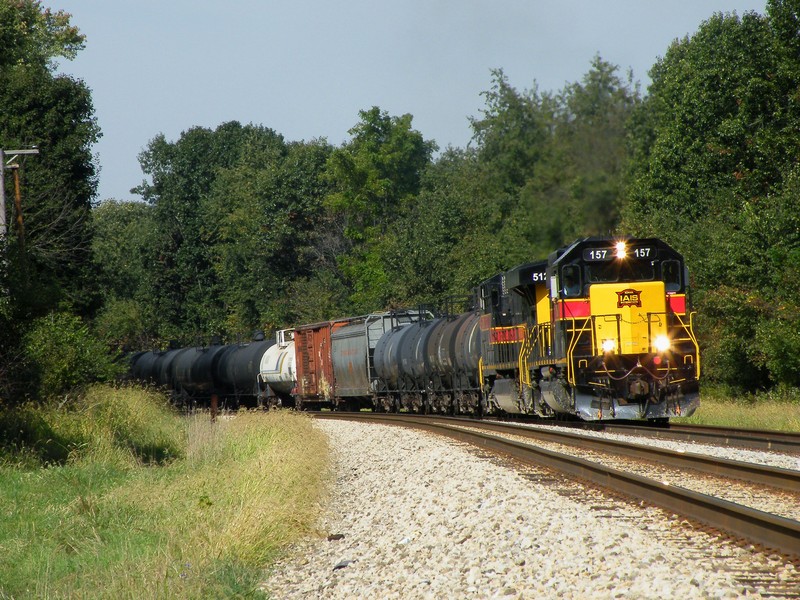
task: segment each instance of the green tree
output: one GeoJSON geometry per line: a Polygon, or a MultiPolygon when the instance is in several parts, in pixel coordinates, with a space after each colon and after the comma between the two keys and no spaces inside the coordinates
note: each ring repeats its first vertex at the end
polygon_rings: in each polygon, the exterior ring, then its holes
{"type": "Polygon", "coordinates": [[[120,349],[135,350],[150,347],[157,335],[153,327],[153,317],[146,312],[149,306],[148,290],[145,286],[148,276],[150,248],[156,243],[154,234],[156,230],[152,206],[142,202],[134,201],[124,202],[108,200],[93,209],[93,258],[97,275],[96,280],[102,295],[102,306],[94,322],[97,333],[111,345],[120,349]]]}
{"type": "Polygon", "coordinates": [[[325,202],[332,215],[329,222],[343,226],[340,233],[349,246],[346,253],[339,257],[339,266],[353,290],[351,298],[357,311],[369,311],[385,306],[392,296],[389,290],[390,281],[384,260],[391,227],[419,191],[423,174],[436,148],[435,143],[424,140],[421,133],[411,128],[412,116],[391,117],[376,106],[367,111],[360,111],[361,120],[350,132],[352,139],[331,153],[327,165],[327,177],[334,189],[325,202]]]}
{"type": "Polygon", "coordinates": [[[543,148],[550,136],[550,126],[552,122],[552,98],[550,94],[540,94],[536,85],[530,90],[518,91],[512,87],[502,69],[496,69],[491,71],[492,83],[491,89],[482,93],[487,106],[482,111],[482,118],[471,118],[470,121],[480,160],[492,182],[496,184],[498,189],[514,192],[524,185],[532,176],[541,157],[543,148]]]}
{"type": "MultiPolygon", "coordinates": [[[[87,313],[96,305],[96,298],[85,294],[91,280],[90,245],[90,211],[96,188],[96,171],[90,147],[99,137],[90,92],[83,83],[62,75],[55,76],[41,63],[42,55],[36,55],[29,61],[19,58],[17,63],[0,66],[0,136],[5,149],[38,146],[40,154],[23,162],[20,175],[25,233],[24,249],[14,241],[10,245],[10,280],[11,304],[18,311],[17,318],[23,320],[43,314],[61,302],[87,313]]],[[[13,198],[13,188],[8,186],[5,196],[13,198]]],[[[39,4],[26,2],[22,3],[28,9],[39,4]]],[[[4,30],[16,23],[3,23],[4,30]]],[[[0,16],[8,15],[7,10],[2,10],[0,16]]]]}
{"type": "MultiPolygon", "coordinates": [[[[21,355],[20,340],[31,321],[57,309],[73,311],[84,316],[91,315],[98,307],[99,295],[94,292],[91,256],[91,208],[96,189],[96,170],[90,148],[100,135],[94,115],[90,90],[81,82],[56,72],[56,57],[71,58],[83,47],[83,36],[69,22],[69,15],[42,7],[40,2],[28,0],[0,0],[0,42],[3,52],[0,62],[0,144],[4,150],[38,146],[40,155],[19,161],[24,233],[11,231],[1,250],[7,270],[0,275],[2,292],[0,348],[0,358],[11,374],[23,372],[14,366],[21,355]]],[[[6,198],[13,198],[12,177],[6,177],[6,198]]],[[[21,381],[2,381],[10,389],[23,389],[21,381]]]]}
{"type": "Polygon", "coordinates": [[[55,67],[54,58],[59,57],[73,59],[84,46],[85,37],[79,32],[78,28],[70,24],[70,15],[62,11],[56,11],[43,7],[39,0],[1,0],[0,5],[0,46],[3,50],[0,60],[0,68],[25,65],[46,68],[52,71],[55,67]]]}
{"type": "Polygon", "coordinates": [[[448,148],[425,172],[421,191],[411,202],[392,227],[392,235],[386,240],[385,259],[392,298],[396,304],[439,301],[446,297],[465,295],[476,283],[505,266],[508,248],[503,248],[501,239],[497,234],[503,226],[503,217],[494,210],[494,198],[487,192],[481,164],[476,151],[448,148]]]}
{"type": "Polygon", "coordinates": [[[678,227],[706,214],[717,189],[727,189],[744,197],[764,195],[780,184],[784,167],[797,152],[799,140],[789,125],[797,118],[790,99],[796,84],[781,75],[768,20],[754,12],[741,16],[719,13],[703,23],[695,35],[674,43],[651,71],[652,83],[642,119],[652,133],[638,137],[642,145],[634,146],[633,181],[628,208],[628,223],[646,228],[651,214],[671,212],[678,227]]]}
{"type": "Polygon", "coordinates": [[[766,14],[716,14],[701,24],[696,34],[675,42],[652,69],[649,95],[632,120],[631,183],[624,215],[625,227],[637,234],[663,236],[685,254],[694,271],[697,306],[701,315],[701,337],[705,341],[706,373],[729,384],[754,389],[777,383],[796,384],[792,370],[796,364],[797,342],[791,328],[796,324],[789,315],[798,302],[796,286],[785,285],[792,273],[789,257],[798,256],[797,204],[796,158],[800,149],[800,109],[796,100],[800,58],[797,54],[797,2],[771,0],[766,14]],[[773,338],[786,327],[779,341],[773,338]]]}
{"type": "MultiPolygon", "coordinates": [[[[464,293],[468,286],[464,278],[454,277],[459,271],[454,254],[463,240],[462,233],[468,229],[462,197],[458,196],[453,188],[446,185],[444,169],[445,159],[441,157],[435,166],[430,167],[426,179],[430,182],[436,181],[436,185],[426,185],[410,208],[396,221],[385,255],[395,302],[399,304],[435,302],[443,300],[446,296],[464,293]]],[[[448,150],[451,160],[460,161],[455,150],[448,150]]]]}
{"type": "Polygon", "coordinates": [[[484,95],[487,104],[481,119],[472,119],[474,151],[465,153],[455,162],[452,155],[445,160],[447,168],[430,170],[441,180],[434,183],[439,198],[447,197],[449,214],[457,204],[460,242],[452,247],[453,279],[465,286],[472,286],[482,279],[511,266],[545,256],[555,248],[580,236],[608,233],[617,228],[623,184],[626,150],[626,124],[639,100],[639,90],[630,80],[624,82],[617,74],[617,67],[597,56],[581,82],[568,85],[559,93],[539,92],[535,84],[531,90],[519,91],[512,87],[501,70],[492,71],[493,85],[484,95]]]}
{"type": "MultiPolygon", "coordinates": [[[[213,240],[207,237],[216,225],[206,219],[221,219],[223,214],[209,216],[205,211],[204,205],[220,174],[238,163],[248,139],[262,128],[243,126],[237,122],[227,122],[213,130],[197,127],[184,131],[176,142],[168,142],[163,135],[156,136],[139,156],[143,172],[151,177],[152,182],[143,182],[135,191],[153,206],[153,215],[156,225],[156,241],[150,251],[147,287],[151,300],[150,313],[155,320],[157,330],[163,339],[181,339],[185,342],[195,342],[196,335],[215,333],[214,329],[225,320],[220,302],[220,282],[214,268],[212,252],[213,240]]],[[[280,147],[283,143],[282,138],[270,130],[265,133],[280,147]]]]}
{"type": "Polygon", "coordinates": [[[481,117],[472,119],[474,147],[463,150],[449,148],[425,171],[420,192],[407,200],[392,225],[380,239],[379,269],[368,271],[374,282],[380,281],[386,297],[394,304],[438,300],[446,296],[463,295],[481,280],[516,264],[543,257],[562,244],[580,236],[610,232],[617,227],[626,155],[626,124],[639,100],[639,88],[617,76],[617,67],[596,57],[582,82],[566,86],[560,94],[541,93],[536,89],[519,91],[511,86],[501,69],[492,72],[492,87],[483,94],[487,103],[481,117]]]}
{"type": "Polygon", "coordinates": [[[800,386],[800,294],[792,283],[800,280],[800,214],[797,209],[800,202],[800,168],[796,167],[787,175],[782,192],[748,204],[742,212],[745,217],[744,236],[757,241],[754,249],[757,254],[754,267],[762,276],[754,293],[754,300],[761,308],[761,317],[756,324],[753,359],[755,365],[768,371],[771,382],[781,385],[800,386]]]}
{"type": "MultiPolygon", "coordinates": [[[[540,156],[533,173],[519,192],[519,202],[509,222],[508,236],[531,256],[544,256],[553,249],[576,238],[591,235],[608,235],[618,227],[626,163],[626,125],[640,98],[638,89],[630,77],[625,82],[617,75],[618,67],[597,56],[592,60],[590,69],[579,83],[568,84],[562,91],[544,102],[542,116],[551,135],[541,142],[540,156]]],[[[519,260],[531,260],[520,255],[519,260]]]]}
{"type": "Polygon", "coordinates": [[[250,140],[239,164],[221,173],[215,182],[204,208],[209,240],[213,240],[212,261],[222,286],[220,292],[226,321],[219,328],[230,331],[244,331],[258,327],[272,329],[289,325],[301,304],[312,301],[308,295],[294,296],[287,302],[286,289],[294,280],[309,277],[314,261],[312,238],[323,213],[322,199],[329,188],[321,176],[331,149],[326,142],[296,143],[263,145],[270,137],[261,136],[250,140]],[[258,143],[265,146],[259,152],[258,143]]]}
{"type": "Polygon", "coordinates": [[[632,73],[625,82],[617,75],[618,67],[597,56],[591,61],[591,67],[581,82],[568,85],[560,95],[560,106],[554,144],[559,150],[557,154],[564,157],[560,186],[569,190],[570,206],[568,221],[573,229],[566,228],[565,233],[567,240],[582,235],[606,235],[618,227],[627,155],[626,149],[627,123],[640,99],[638,87],[632,80],[632,73]]]}
{"type": "MultiPolygon", "coordinates": [[[[287,143],[281,135],[266,127],[228,122],[213,130],[197,127],[184,132],[176,142],[168,142],[162,135],[155,138],[140,158],[144,172],[152,177],[152,183],[145,183],[136,190],[149,202],[155,234],[148,250],[145,293],[140,295],[142,313],[152,319],[158,338],[192,342],[216,333],[241,334],[257,329],[271,329],[290,325],[295,313],[284,295],[293,282],[310,279],[316,261],[314,236],[320,227],[324,197],[330,189],[323,176],[331,149],[326,142],[287,143]]],[[[122,304],[119,316],[132,313],[130,304],[122,304]]],[[[311,299],[298,298],[294,305],[311,299]]]]}

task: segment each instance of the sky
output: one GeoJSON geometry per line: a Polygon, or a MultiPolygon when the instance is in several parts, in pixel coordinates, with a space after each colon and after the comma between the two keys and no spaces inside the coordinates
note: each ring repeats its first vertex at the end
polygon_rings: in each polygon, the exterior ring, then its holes
{"type": "Polygon", "coordinates": [[[189,0],[43,0],[43,5],[72,14],[72,21],[86,37],[86,48],[72,61],[62,61],[58,71],[83,80],[92,91],[96,117],[103,136],[93,149],[100,167],[98,199],[138,200],[130,191],[144,179],[137,157],[160,132],[170,141],[177,141],[182,132],[198,125],[212,129],[230,120],[270,127],[290,142],[323,138],[337,147],[351,138],[348,131],[359,122],[359,111],[377,106],[392,116],[413,115],[413,127],[441,147],[466,147],[472,136],[468,117],[479,117],[485,104],[481,93],[491,88],[491,70],[501,68],[514,88],[521,90],[557,91],[582,79],[595,55],[618,66],[624,78],[629,69],[646,90],[650,68],[675,39],[694,33],[702,22],[716,12],[765,12],[765,0],[345,0],[235,0],[201,2],[189,0]]]}

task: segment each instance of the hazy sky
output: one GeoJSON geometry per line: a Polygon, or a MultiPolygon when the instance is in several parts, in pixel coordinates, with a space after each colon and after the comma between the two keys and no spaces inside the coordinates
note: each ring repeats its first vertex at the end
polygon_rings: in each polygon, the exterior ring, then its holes
{"type": "Polygon", "coordinates": [[[582,78],[596,53],[647,86],[649,69],[673,40],[695,32],[702,21],[718,11],[765,11],[765,0],[392,0],[285,0],[228,0],[222,2],[187,0],[44,0],[43,4],[73,14],[72,22],[87,36],[86,47],[73,62],[65,62],[60,70],[83,80],[92,89],[96,115],[104,136],[95,147],[101,168],[99,198],[132,199],[129,190],[143,179],[137,156],[159,132],[172,142],[193,125],[213,128],[230,119],[270,127],[290,141],[324,138],[336,146],[349,138],[348,130],[359,121],[358,110],[378,106],[392,115],[413,114],[413,127],[442,147],[465,147],[471,138],[468,116],[479,116],[484,104],[481,92],[491,87],[490,69],[502,68],[516,89],[558,90],[582,78]]]}

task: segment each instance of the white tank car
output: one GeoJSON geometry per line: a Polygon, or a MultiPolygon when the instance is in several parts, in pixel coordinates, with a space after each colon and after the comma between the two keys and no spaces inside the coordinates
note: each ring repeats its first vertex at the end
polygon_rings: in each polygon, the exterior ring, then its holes
{"type": "Polygon", "coordinates": [[[268,387],[267,396],[272,397],[276,396],[284,400],[288,400],[296,382],[295,359],[295,346],[293,338],[293,330],[281,330],[276,333],[276,344],[272,346],[263,354],[260,365],[260,380],[268,387]]]}

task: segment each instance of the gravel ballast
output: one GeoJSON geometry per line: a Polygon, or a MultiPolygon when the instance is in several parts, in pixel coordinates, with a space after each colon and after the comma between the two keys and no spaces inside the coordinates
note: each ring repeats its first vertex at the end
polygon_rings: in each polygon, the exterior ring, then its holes
{"type": "Polygon", "coordinates": [[[528,469],[522,472],[464,446],[434,435],[393,426],[322,420],[316,423],[330,438],[336,481],[320,524],[321,535],[293,549],[290,556],[277,565],[263,587],[275,598],[714,598],[761,597],[757,591],[746,589],[734,576],[738,570],[760,566],[779,576],[794,577],[793,566],[696,531],[689,547],[675,531],[686,528],[679,519],[655,509],[615,500],[543,471],[528,469]]]}

